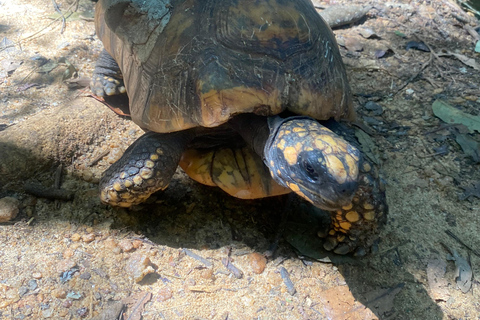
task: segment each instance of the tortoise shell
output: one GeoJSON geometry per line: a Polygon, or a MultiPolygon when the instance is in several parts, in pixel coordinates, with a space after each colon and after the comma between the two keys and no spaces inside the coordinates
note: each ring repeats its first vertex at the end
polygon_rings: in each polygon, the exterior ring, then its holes
{"type": "Polygon", "coordinates": [[[130,101],[130,111],[133,121],[144,129],[161,133],[178,131],[196,127],[216,127],[226,122],[237,113],[252,113],[265,116],[279,114],[287,110],[295,114],[306,115],[321,120],[330,118],[351,120],[355,117],[345,70],[333,33],[308,0],[287,1],[283,0],[266,0],[262,1],[246,0],[159,0],[155,1],[125,0],[103,0],[97,4],[95,20],[97,33],[106,49],[119,65],[130,101]]]}

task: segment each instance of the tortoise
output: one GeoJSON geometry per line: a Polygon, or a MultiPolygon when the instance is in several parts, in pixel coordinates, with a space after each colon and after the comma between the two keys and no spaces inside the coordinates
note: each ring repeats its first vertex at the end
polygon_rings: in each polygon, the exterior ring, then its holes
{"type": "Polygon", "coordinates": [[[91,84],[92,92],[100,97],[127,93],[132,120],[147,132],[128,148],[120,159],[104,172],[99,184],[101,201],[112,206],[127,207],[142,203],[152,194],[167,187],[178,165],[193,179],[207,185],[218,186],[234,197],[252,199],[281,195],[293,192],[317,207],[331,212],[331,224],[324,247],[337,253],[362,252],[370,245],[378,227],[385,222],[387,210],[384,187],[374,164],[362,155],[351,133],[335,121],[354,121],[355,113],[346,73],[334,35],[309,0],[286,1],[282,0],[213,0],[209,1],[187,0],[100,0],[96,6],[95,21],[96,31],[104,46],[96,65],[91,84]],[[319,122],[334,118],[333,126],[319,122]]]}

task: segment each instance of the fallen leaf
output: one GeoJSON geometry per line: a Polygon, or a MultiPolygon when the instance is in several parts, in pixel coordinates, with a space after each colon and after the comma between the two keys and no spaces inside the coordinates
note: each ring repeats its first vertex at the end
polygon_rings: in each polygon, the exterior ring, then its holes
{"type": "Polygon", "coordinates": [[[413,49],[426,52],[430,52],[430,49],[424,44],[426,43],[414,41],[411,41],[406,44],[406,50],[413,49]]]}
{"type": "Polygon", "coordinates": [[[480,181],[477,181],[477,182],[466,187],[460,187],[465,190],[463,194],[459,196],[459,200],[461,201],[466,200],[466,199],[470,201],[472,197],[475,197],[480,199],[480,181]]]}
{"type": "Polygon", "coordinates": [[[476,163],[480,163],[480,144],[466,135],[462,134],[456,134],[456,141],[461,147],[464,153],[472,158],[476,163]]]}
{"type": "Polygon", "coordinates": [[[472,285],[472,281],[473,273],[470,265],[467,260],[460,256],[455,250],[451,250],[452,254],[447,257],[448,260],[452,260],[455,262],[456,270],[455,269],[457,286],[463,293],[467,293],[470,289],[472,285]]]}
{"type": "Polygon", "coordinates": [[[145,304],[151,300],[152,296],[151,292],[140,292],[130,296],[122,300],[122,303],[126,304],[129,307],[126,311],[127,317],[124,317],[124,319],[133,320],[142,320],[142,314],[144,310],[145,304]]]}
{"type": "Polygon", "coordinates": [[[471,132],[475,131],[480,132],[480,116],[475,116],[461,111],[453,107],[447,103],[441,100],[436,100],[432,105],[433,114],[445,122],[450,124],[457,123],[462,124],[469,128],[471,132]]]}
{"type": "Polygon", "coordinates": [[[50,60],[44,64],[40,67],[38,68],[37,72],[42,73],[48,73],[50,72],[58,66],[58,63],[54,61],[50,60]]]}
{"type": "Polygon", "coordinates": [[[475,69],[476,70],[480,70],[480,66],[476,63],[475,59],[467,57],[467,56],[460,54],[449,52],[445,53],[440,53],[436,55],[441,56],[452,56],[456,58],[464,64],[475,69]]]}
{"type": "Polygon", "coordinates": [[[355,135],[357,138],[361,146],[361,150],[363,154],[367,156],[367,158],[377,164],[381,164],[377,156],[378,152],[377,150],[378,150],[376,145],[371,137],[366,133],[362,130],[358,129],[355,129],[355,135]]]}

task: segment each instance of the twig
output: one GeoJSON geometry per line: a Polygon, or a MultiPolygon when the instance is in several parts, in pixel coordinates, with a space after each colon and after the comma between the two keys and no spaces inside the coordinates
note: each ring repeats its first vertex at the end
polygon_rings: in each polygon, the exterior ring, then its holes
{"type": "Polygon", "coordinates": [[[55,1],[56,0],[52,0],[53,5],[55,10],[61,15],[62,21],[62,28],[60,34],[63,34],[64,31],[66,26],[66,19],[64,15],[60,9],[55,1]]]}
{"type": "Polygon", "coordinates": [[[243,276],[243,272],[232,264],[230,260],[230,258],[222,258],[222,262],[225,267],[236,277],[234,278],[241,279],[243,276]]]}
{"type": "Polygon", "coordinates": [[[287,290],[289,293],[289,294],[293,296],[296,292],[296,290],[293,283],[290,278],[288,271],[282,266],[281,268],[280,266],[280,274],[287,288],[287,290]]]}
{"type": "Polygon", "coordinates": [[[191,257],[199,261],[208,267],[212,267],[213,264],[211,262],[200,256],[187,249],[183,249],[183,252],[190,257],[191,257]]]}
{"type": "Polygon", "coordinates": [[[104,157],[108,155],[110,152],[110,150],[105,150],[97,156],[91,161],[87,164],[87,167],[90,167],[94,165],[104,157]]]}
{"type": "Polygon", "coordinates": [[[74,197],[73,192],[66,190],[62,189],[46,188],[38,184],[34,184],[28,183],[24,185],[25,192],[38,197],[56,200],[71,201],[74,197]]]}
{"type": "Polygon", "coordinates": [[[466,244],[456,236],[453,232],[449,230],[445,230],[445,233],[454,239],[459,243],[469,250],[474,254],[479,257],[480,257],[480,253],[475,250],[466,244]]]}

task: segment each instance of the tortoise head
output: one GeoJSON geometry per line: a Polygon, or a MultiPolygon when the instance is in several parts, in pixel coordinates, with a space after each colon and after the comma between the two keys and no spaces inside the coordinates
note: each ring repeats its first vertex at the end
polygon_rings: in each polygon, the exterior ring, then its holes
{"type": "Polygon", "coordinates": [[[360,161],[360,153],[358,149],[348,143],[341,137],[323,126],[313,119],[306,117],[293,117],[285,119],[278,117],[269,118],[270,135],[265,147],[265,161],[270,170],[272,177],[280,184],[287,187],[300,196],[321,209],[330,210],[338,209],[351,203],[352,198],[358,187],[358,180],[360,161]]]}

